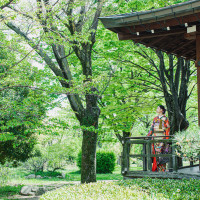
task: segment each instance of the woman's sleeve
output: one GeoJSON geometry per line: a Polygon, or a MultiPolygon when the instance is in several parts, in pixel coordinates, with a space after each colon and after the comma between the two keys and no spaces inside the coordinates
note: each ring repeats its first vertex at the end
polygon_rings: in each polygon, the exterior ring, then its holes
{"type": "MultiPolygon", "coordinates": [[[[149,131],[147,136],[151,136],[153,132],[154,122],[156,120],[153,120],[153,122],[151,126],[150,131],[149,131]]],[[[155,119],[155,118],[154,117],[154,119],[155,119]]]]}
{"type": "MultiPolygon", "coordinates": [[[[164,126],[166,127],[165,134],[168,136],[170,132],[170,126],[168,118],[165,120],[164,126]]],[[[165,138],[168,139],[170,138],[165,138]]]]}

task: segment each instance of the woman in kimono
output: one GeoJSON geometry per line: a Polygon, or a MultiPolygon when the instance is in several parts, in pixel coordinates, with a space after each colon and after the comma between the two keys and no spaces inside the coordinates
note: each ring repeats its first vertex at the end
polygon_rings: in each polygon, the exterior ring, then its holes
{"type": "MultiPolygon", "coordinates": [[[[168,136],[170,131],[170,127],[168,119],[165,115],[166,110],[164,106],[160,105],[159,107],[158,105],[156,112],[159,114],[153,120],[153,121],[152,125],[148,134],[148,136],[168,136]]],[[[161,157],[153,157],[153,162],[152,171],[155,171],[162,172],[166,171],[166,164],[169,160],[169,158],[161,157]]],[[[169,152],[169,144],[161,143],[163,142],[160,142],[152,144],[152,154],[168,154],[169,152]]],[[[168,137],[160,137],[157,139],[168,139],[168,137]]]]}

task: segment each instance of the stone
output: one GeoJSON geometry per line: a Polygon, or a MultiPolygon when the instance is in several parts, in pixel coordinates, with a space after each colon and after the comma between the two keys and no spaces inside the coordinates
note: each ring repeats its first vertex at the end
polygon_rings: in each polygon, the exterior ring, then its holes
{"type": "Polygon", "coordinates": [[[46,191],[46,188],[45,187],[42,187],[38,188],[38,189],[35,194],[37,196],[43,195],[46,191]]]}
{"type": "Polygon", "coordinates": [[[37,175],[36,177],[37,179],[41,179],[43,177],[41,175],[37,175]]]}
{"type": "Polygon", "coordinates": [[[27,176],[24,178],[30,179],[35,178],[35,174],[31,174],[27,176]]]}
{"type": "Polygon", "coordinates": [[[23,186],[20,191],[20,194],[23,195],[29,195],[32,191],[32,186],[23,186]]]}
{"type": "Polygon", "coordinates": [[[63,173],[62,174],[62,178],[65,179],[65,175],[67,174],[63,173]]]}
{"type": "Polygon", "coordinates": [[[26,195],[33,196],[35,196],[35,193],[34,192],[30,192],[26,195]]]}
{"type": "Polygon", "coordinates": [[[40,189],[36,186],[33,186],[31,190],[33,192],[37,192],[38,189],[40,189]]]}

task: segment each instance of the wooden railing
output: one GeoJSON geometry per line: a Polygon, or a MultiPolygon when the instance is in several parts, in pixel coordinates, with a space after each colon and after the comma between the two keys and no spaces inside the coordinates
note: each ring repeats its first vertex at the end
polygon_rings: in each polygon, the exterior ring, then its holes
{"type": "MultiPolygon", "coordinates": [[[[176,141],[172,138],[174,137],[170,135],[170,136],[157,136],[133,137],[129,137],[125,138],[122,142],[123,148],[121,160],[121,172],[124,178],[140,178],[144,177],[161,178],[176,178],[174,179],[191,178],[200,179],[200,174],[198,173],[194,173],[196,174],[191,173],[186,170],[187,172],[180,171],[182,167],[178,167],[178,158],[175,152],[176,145],[176,141]],[[167,165],[167,170],[165,173],[161,172],[152,172],[152,158],[155,157],[168,157],[169,161],[167,165]],[[161,142],[169,144],[171,146],[171,150],[169,154],[152,154],[152,143],[159,143],[157,142],[161,142]],[[142,158],[143,164],[142,170],[136,170],[134,166],[134,170],[130,169],[130,161],[132,164],[131,158],[142,158]],[[139,144],[143,145],[143,149],[141,154],[131,154],[131,146],[135,145],[139,144]],[[163,137],[167,138],[163,140],[163,137]]],[[[197,166],[193,164],[195,163],[189,162],[191,163],[187,166],[184,167],[188,167],[197,166]]]]}
{"type": "Polygon", "coordinates": [[[122,161],[122,166],[121,173],[124,175],[129,172],[131,171],[129,170],[130,164],[130,158],[142,158],[143,162],[143,171],[152,171],[152,157],[169,157],[169,161],[168,168],[169,172],[173,172],[172,171],[176,172],[178,169],[177,161],[177,157],[175,153],[175,142],[172,138],[174,137],[170,135],[171,136],[157,136],[151,137],[153,136],[137,137],[128,137],[123,140],[123,144],[122,161]],[[152,154],[152,143],[159,143],[157,142],[161,142],[165,143],[170,144],[172,150],[170,154],[152,154]],[[135,144],[142,144],[143,146],[143,153],[141,154],[130,154],[130,150],[131,146],[135,144]],[[163,137],[167,138],[169,139],[163,139],[163,137]]]}

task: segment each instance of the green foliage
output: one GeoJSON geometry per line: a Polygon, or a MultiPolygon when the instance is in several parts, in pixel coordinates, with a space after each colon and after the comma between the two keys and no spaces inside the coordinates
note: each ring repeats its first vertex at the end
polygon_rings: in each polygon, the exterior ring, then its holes
{"type": "Polygon", "coordinates": [[[55,177],[63,175],[60,173],[62,172],[58,172],[54,171],[56,172],[50,171],[39,171],[35,173],[35,175],[39,175],[43,177],[46,177],[44,176],[49,177],[55,177]]]}
{"type": "MultiPolygon", "coordinates": [[[[96,172],[99,173],[112,173],[114,171],[116,159],[115,154],[112,152],[102,152],[100,151],[96,153],[96,172]]],[[[81,170],[81,162],[82,152],[79,152],[77,159],[77,165],[81,170]]]]}
{"type": "Polygon", "coordinates": [[[139,199],[143,199],[148,197],[149,196],[145,192],[133,190],[130,189],[125,187],[122,187],[112,182],[108,183],[104,182],[100,182],[98,183],[94,183],[78,185],[72,186],[64,187],[55,191],[44,194],[41,198],[41,200],[45,199],[46,200],[55,199],[60,200],[64,198],[65,199],[75,200],[76,199],[134,199],[132,198],[139,199]]]}
{"type": "MultiPolygon", "coordinates": [[[[37,172],[38,171],[48,170],[49,171],[55,171],[59,169],[63,169],[67,164],[70,164],[74,162],[79,150],[80,150],[80,143],[81,139],[72,136],[65,134],[69,131],[64,129],[64,130],[60,127],[52,126],[50,132],[50,126],[48,131],[49,135],[44,134],[40,134],[37,138],[38,143],[36,144],[34,149],[32,153],[32,157],[25,162],[24,165],[28,170],[37,172]],[[49,134],[51,133],[52,135],[49,134]]],[[[40,129],[40,131],[45,131],[45,129],[40,129]]],[[[62,126],[62,124],[59,125],[62,126]]]]}
{"type": "Polygon", "coordinates": [[[43,157],[39,156],[37,157],[32,157],[27,160],[24,164],[24,166],[27,170],[32,171],[34,171],[35,175],[37,173],[35,172],[42,171],[44,170],[44,166],[47,161],[47,159],[43,157]]]}
{"type": "Polygon", "coordinates": [[[181,132],[176,133],[175,136],[176,143],[177,147],[176,149],[176,153],[178,156],[186,158],[187,160],[194,161],[199,159],[200,153],[200,128],[193,126],[195,127],[190,127],[186,130],[181,132]]]}
{"type": "Polygon", "coordinates": [[[143,178],[141,179],[135,179],[123,181],[120,182],[119,185],[127,187],[133,190],[137,188],[140,188],[144,190],[150,194],[150,196],[153,196],[157,194],[162,194],[163,197],[160,199],[169,199],[178,200],[182,199],[186,200],[190,199],[191,200],[196,200],[200,198],[200,180],[190,179],[189,180],[185,179],[180,180],[174,179],[159,179],[143,178]]]}
{"type": "Polygon", "coordinates": [[[115,159],[115,154],[112,152],[97,152],[96,156],[97,162],[97,169],[96,167],[97,173],[112,173],[114,171],[116,158],[115,159]]]}
{"type": "Polygon", "coordinates": [[[25,185],[21,185],[13,186],[6,185],[1,187],[0,188],[0,198],[3,199],[7,199],[4,197],[11,197],[9,196],[20,194],[20,192],[21,188],[25,185]]]}
{"type": "Polygon", "coordinates": [[[179,199],[188,200],[195,200],[199,199],[200,195],[200,180],[184,180],[162,179],[157,179],[143,178],[141,179],[136,179],[117,182],[102,182],[69,186],[64,187],[55,191],[49,192],[41,196],[41,200],[46,199],[44,200],[57,199],[55,200],[68,199],[72,200],[79,199],[138,199],[144,199],[155,200],[153,199],[161,200],[166,199],[181,200],[179,199]]]}
{"type": "Polygon", "coordinates": [[[81,150],[78,154],[77,159],[77,165],[79,168],[80,170],[81,168],[81,162],[82,158],[82,154],[81,150]]]}
{"type": "Polygon", "coordinates": [[[45,116],[47,109],[51,108],[53,104],[49,103],[55,98],[45,93],[41,90],[37,90],[37,84],[41,85],[45,85],[47,83],[43,79],[41,71],[39,70],[28,62],[22,59],[21,58],[21,54],[26,54],[27,52],[21,44],[17,44],[11,40],[7,40],[5,35],[1,32],[0,33],[2,40],[0,48],[0,103],[0,122],[1,126],[0,135],[0,163],[3,163],[7,160],[16,160],[25,161],[31,154],[31,152],[36,142],[34,134],[35,132],[35,128],[39,126],[42,119],[45,116]],[[23,60],[20,63],[19,59],[23,60]],[[9,50],[11,48],[13,51],[9,50]],[[17,49],[15,51],[13,49],[17,49]]]}
{"type": "Polygon", "coordinates": [[[0,188],[8,182],[10,178],[10,173],[11,173],[9,168],[5,165],[1,165],[0,163],[0,188]]]}

